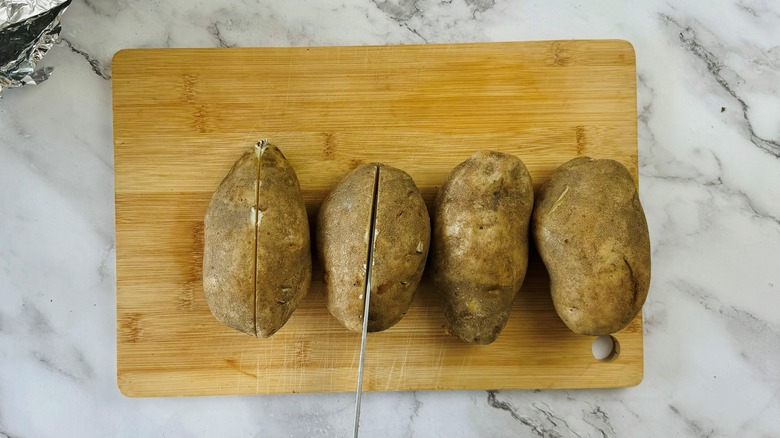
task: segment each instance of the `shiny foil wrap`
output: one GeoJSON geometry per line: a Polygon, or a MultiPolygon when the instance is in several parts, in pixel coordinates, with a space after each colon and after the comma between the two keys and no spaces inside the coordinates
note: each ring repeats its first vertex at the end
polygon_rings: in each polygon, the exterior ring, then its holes
{"type": "Polygon", "coordinates": [[[37,64],[54,44],[58,41],[61,24],[61,16],[72,0],[0,0],[0,97],[4,88],[10,88],[39,83],[47,79],[52,71],[52,67],[36,70],[37,64]]]}

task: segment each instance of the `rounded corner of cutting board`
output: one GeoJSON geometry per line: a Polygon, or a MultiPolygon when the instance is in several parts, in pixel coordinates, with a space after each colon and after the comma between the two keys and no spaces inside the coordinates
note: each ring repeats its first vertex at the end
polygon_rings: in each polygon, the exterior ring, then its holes
{"type": "Polygon", "coordinates": [[[121,372],[117,371],[116,378],[117,388],[121,394],[125,397],[130,398],[136,398],[141,397],[144,395],[139,393],[136,387],[133,382],[128,379],[124,378],[121,372]]]}

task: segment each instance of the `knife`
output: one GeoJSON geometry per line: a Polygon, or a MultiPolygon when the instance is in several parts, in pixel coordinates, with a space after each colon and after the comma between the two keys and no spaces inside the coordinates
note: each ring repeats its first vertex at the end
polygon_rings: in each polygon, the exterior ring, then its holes
{"type": "Polygon", "coordinates": [[[370,227],[370,238],[367,262],[367,266],[366,281],[364,293],[365,299],[364,306],[362,332],[357,385],[355,407],[355,416],[353,438],[357,438],[359,435],[360,415],[365,358],[368,324],[370,299],[372,286],[372,278],[374,255],[374,248],[377,234],[376,225],[378,188],[380,167],[376,167],[370,227]]]}

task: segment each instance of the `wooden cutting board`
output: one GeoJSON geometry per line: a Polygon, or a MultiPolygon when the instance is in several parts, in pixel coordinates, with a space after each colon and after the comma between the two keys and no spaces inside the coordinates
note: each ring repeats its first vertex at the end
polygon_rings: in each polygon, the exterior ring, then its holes
{"type": "MultiPolygon", "coordinates": [[[[513,153],[524,159],[537,187],[563,162],[580,155],[620,160],[637,177],[637,146],[635,58],[632,46],[624,41],[552,41],[408,46],[219,49],[145,49],[120,51],[113,60],[117,259],[117,374],[120,390],[128,396],[158,396],[355,391],[360,336],[343,328],[325,309],[321,271],[316,264],[311,291],[289,321],[273,338],[257,339],[226,328],[211,315],[201,287],[203,219],[210,196],[244,149],[263,137],[280,146],[297,171],[312,223],[321,201],[343,176],[362,162],[381,161],[411,173],[429,205],[450,169],[483,147],[513,153]]],[[[368,335],[365,388],[371,391],[400,390],[621,387],[639,384],[643,374],[643,344],[641,315],[615,337],[620,343],[620,355],[610,363],[595,360],[590,350],[593,338],[570,333],[555,313],[549,295],[547,274],[533,248],[529,270],[510,320],[497,341],[489,346],[470,346],[446,334],[441,306],[426,275],[407,316],[391,330],[368,335]]]]}

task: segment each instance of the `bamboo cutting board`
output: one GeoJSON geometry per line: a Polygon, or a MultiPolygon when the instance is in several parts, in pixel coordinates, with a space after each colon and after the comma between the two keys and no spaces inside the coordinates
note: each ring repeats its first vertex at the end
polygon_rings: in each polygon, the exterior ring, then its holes
{"type": "MultiPolygon", "coordinates": [[[[624,41],[557,41],[547,42],[361,47],[121,50],[113,60],[117,259],[117,373],[120,390],[128,396],[157,396],[342,391],[355,391],[360,335],[343,329],[325,308],[321,272],[316,263],[311,291],[286,325],[270,339],[256,339],[224,327],[210,314],[201,286],[203,219],[210,196],[244,149],[263,137],[281,147],[298,174],[312,224],[320,203],[341,178],[359,164],[378,160],[408,171],[416,181],[430,207],[438,187],[452,168],[481,148],[515,153],[525,161],[537,187],[561,164],[578,155],[618,159],[637,175],[635,56],[631,45],[624,41]]],[[[489,346],[467,345],[445,334],[443,312],[426,274],[407,317],[389,331],[369,334],[365,375],[366,390],[469,389],[619,387],[639,384],[644,373],[641,315],[619,334],[620,355],[611,362],[600,362],[591,355],[592,337],[573,335],[556,316],[549,295],[547,274],[533,248],[528,273],[509,322],[497,341],[489,346]]]]}

